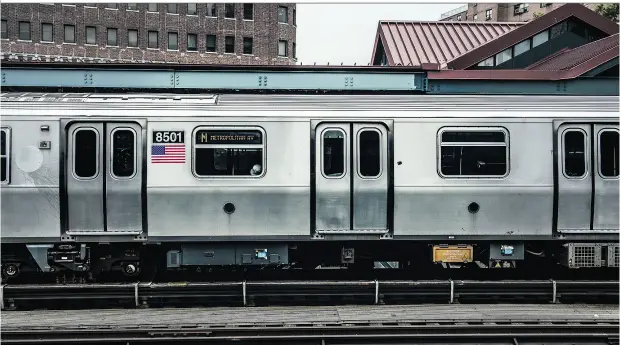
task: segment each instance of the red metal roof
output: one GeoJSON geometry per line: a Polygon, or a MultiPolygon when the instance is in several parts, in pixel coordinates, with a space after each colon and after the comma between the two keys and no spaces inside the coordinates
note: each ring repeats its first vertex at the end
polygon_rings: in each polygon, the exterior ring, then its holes
{"type": "Polygon", "coordinates": [[[448,65],[449,69],[459,70],[468,68],[487,58],[496,54],[521,41],[551,27],[556,24],[571,17],[576,18],[604,32],[610,36],[619,32],[619,25],[584,6],[578,3],[568,3],[508,33],[500,38],[489,42],[478,49],[472,50],[450,61],[448,65]]]}
{"type": "Polygon", "coordinates": [[[567,49],[562,51],[532,65],[526,68],[527,70],[550,71],[562,71],[571,69],[577,66],[588,62],[606,52],[611,51],[613,52],[615,57],[619,57],[619,34],[614,34],[614,35],[595,41],[573,49],[567,49]]]}
{"type": "Polygon", "coordinates": [[[380,41],[382,43],[387,57],[388,65],[393,66],[397,65],[408,66],[423,66],[427,64],[436,64],[441,67],[450,61],[522,26],[525,23],[499,22],[429,22],[381,21],[378,27],[377,36],[372,56],[373,60],[380,41]]]}

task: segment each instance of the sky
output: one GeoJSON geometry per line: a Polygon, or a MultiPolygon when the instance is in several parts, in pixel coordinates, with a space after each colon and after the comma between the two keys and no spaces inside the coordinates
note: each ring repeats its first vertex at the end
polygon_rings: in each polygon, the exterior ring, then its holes
{"type": "Polygon", "coordinates": [[[296,36],[298,64],[312,65],[315,61],[317,65],[331,64],[358,65],[367,65],[370,61],[379,20],[406,20],[435,21],[440,19],[441,14],[465,4],[461,3],[397,4],[366,3],[350,4],[319,4],[297,3],[297,28],[296,36]]]}

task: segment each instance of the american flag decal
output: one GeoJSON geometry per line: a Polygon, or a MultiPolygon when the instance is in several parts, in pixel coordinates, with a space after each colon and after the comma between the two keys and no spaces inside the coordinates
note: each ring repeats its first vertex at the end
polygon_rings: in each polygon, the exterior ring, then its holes
{"type": "Polygon", "coordinates": [[[185,144],[152,144],[151,161],[153,163],[185,163],[185,144]]]}

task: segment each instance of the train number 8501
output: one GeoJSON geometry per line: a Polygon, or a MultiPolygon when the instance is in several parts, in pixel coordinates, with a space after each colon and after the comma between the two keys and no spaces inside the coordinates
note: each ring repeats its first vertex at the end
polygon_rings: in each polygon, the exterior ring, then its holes
{"type": "Polygon", "coordinates": [[[154,143],[184,143],[184,132],[182,131],[153,131],[153,139],[154,143]]]}

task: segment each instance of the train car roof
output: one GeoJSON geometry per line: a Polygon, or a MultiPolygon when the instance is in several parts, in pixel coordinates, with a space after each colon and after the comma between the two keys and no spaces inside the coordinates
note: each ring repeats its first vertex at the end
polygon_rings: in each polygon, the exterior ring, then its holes
{"type": "MultiPolygon", "coordinates": [[[[277,116],[286,116],[279,111],[317,111],[326,110],[349,111],[404,111],[433,112],[439,111],[466,112],[527,112],[518,117],[527,117],[529,112],[535,117],[540,117],[535,113],[590,112],[615,113],[604,115],[617,116],[620,104],[618,96],[558,96],[524,95],[505,96],[489,95],[429,95],[417,94],[405,95],[375,94],[371,95],[295,94],[159,94],[152,93],[132,94],[79,93],[16,93],[0,93],[4,116],[7,110],[29,109],[34,111],[43,107],[48,109],[87,110],[183,110],[182,114],[175,111],[168,116],[204,116],[203,111],[278,111],[277,116]]],[[[463,118],[471,116],[463,114],[463,118]]]]}

